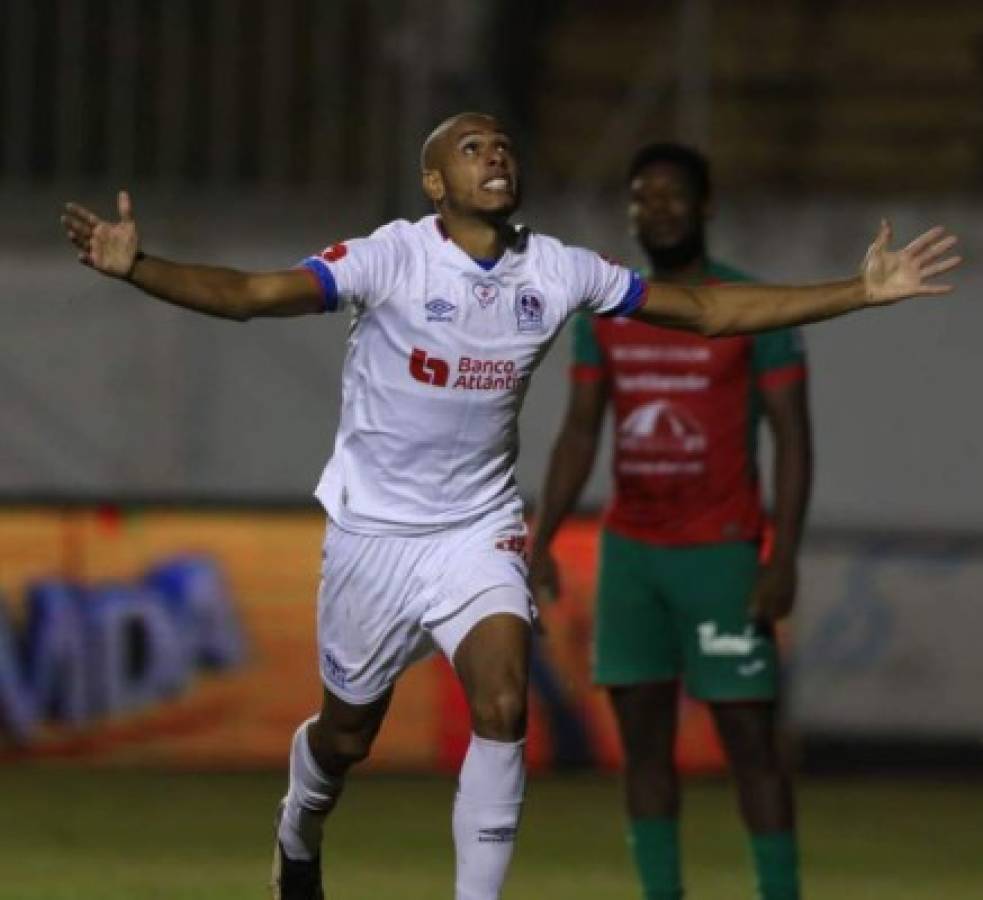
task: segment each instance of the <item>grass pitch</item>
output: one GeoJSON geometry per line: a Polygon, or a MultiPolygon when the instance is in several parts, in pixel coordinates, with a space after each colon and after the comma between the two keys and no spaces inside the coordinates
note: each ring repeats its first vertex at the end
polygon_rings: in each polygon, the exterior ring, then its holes
{"type": "MultiPolygon", "coordinates": [[[[164,900],[241,900],[266,897],[273,811],[283,786],[282,774],[173,774],[20,766],[0,768],[0,899],[5,900],[164,900]]],[[[933,900],[983,897],[983,783],[822,779],[799,785],[805,892],[813,900],[933,900]]],[[[324,859],[330,900],[431,900],[453,896],[449,811],[454,784],[447,779],[355,775],[329,825],[324,859]]],[[[639,897],[623,836],[619,783],[615,778],[581,775],[532,779],[518,849],[505,895],[508,900],[626,900],[639,897]]],[[[752,879],[730,787],[726,781],[694,781],[685,786],[684,847],[688,895],[696,900],[728,900],[753,897],[752,879]]]]}

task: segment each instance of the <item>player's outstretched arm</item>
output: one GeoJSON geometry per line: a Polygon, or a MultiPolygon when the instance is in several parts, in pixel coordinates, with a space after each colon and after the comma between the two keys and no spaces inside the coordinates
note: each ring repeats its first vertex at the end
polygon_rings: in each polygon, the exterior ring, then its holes
{"type": "Polygon", "coordinates": [[[119,222],[105,221],[89,210],[74,203],[67,203],[61,221],[69,239],[77,248],[80,262],[106,275],[128,281],[145,292],[170,303],[210,315],[243,321],[256,316],[292,316],[322,311],[323,300],[319,286],[305,269],[263,273],[246,272],[225,268],[177,263],[144,254],[140,250],[140,239],[129,194],[122,190],[118,196],[119,222]]]}
{"type": "Polygon", "coordinates": [[[930,229],[900,250],[890,251],[891,227],[885,220],[867,253],[857,277],[843,281],[804,286],[750,285],[690,286],[655,283],[635,315],[655,324],[695,331],[710,336],[749,333],[825,320],[865,307],[885,305],[916,296],[934,296],[950,293],[952,285],[937,282],[936,278],[959,265],[962,258],[949,254],[957,240],[940,227],[930,229]]]}

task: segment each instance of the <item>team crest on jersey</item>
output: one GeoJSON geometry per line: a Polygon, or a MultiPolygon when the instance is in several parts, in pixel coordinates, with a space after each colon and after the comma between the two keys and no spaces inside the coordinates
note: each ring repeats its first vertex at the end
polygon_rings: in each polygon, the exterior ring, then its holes
{"type": "Polygon", "coordinates": [[[479,281],[472,284],[472,291],[478,301],[481,308],[486,308],[497,299],[499,292],[498,286],[491,282],[479,281]]]}
{"type": "Polygon", "coordinates": [[[544,326],[544,315],[545,301],[542,293],[530,287],[521,287],[516,291],[515,310],[518,332],[535,332],[542,331],[544,326]]]}
{"type": "Polygon", "coordinates": [[[442,298],[436,298],[429,301],[425,304],[426,318],[428,322],[448,322],[453,321],[457,309],[456,305],[442,298]]]}

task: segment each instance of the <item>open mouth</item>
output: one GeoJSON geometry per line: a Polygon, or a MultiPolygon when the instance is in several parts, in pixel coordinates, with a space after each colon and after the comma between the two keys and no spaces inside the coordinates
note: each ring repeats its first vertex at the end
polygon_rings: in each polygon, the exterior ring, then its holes
{"type": "Polygon", "coordinates": [[[506,176],[496,176],[481,183],[481,189],[492,193],[509,194],[513,192],[511,179],[506,176]]]}

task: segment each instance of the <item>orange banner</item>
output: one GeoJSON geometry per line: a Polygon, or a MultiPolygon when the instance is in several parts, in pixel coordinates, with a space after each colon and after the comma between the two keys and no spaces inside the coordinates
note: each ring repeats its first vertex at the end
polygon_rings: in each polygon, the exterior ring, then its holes
{"type": "MultiPolygon", "coordinates": [[[[320,693],[314,638],[315,596],[324,519],[318,511],[184,510],[108,507],[79,509],[29,508],[0,511],[0,587],[5,615],[0,615],[0,759],[72,758],[95,764],[141,764],[190,768],[283,766],[293,729],[318,708],[320,693]]],[[[604,694],[589,684],[589,653],[597,543],[597,522],[585,520],[570,523],[555,545],[564,576],[564,595],[543,612],[546,635],[537,641],[533,664],[529,759],[535,769],[571,764],[614,768],[621,764],[616,729],[604,694]]],[[[445,662],[435,658],[413,667],[399,682],[389,716],[368,765],[380,769],[456,769],[469,737],[467,710],[455,678],[445,662]]],[[[719,768],[721,753],[704,709],[683,700],[679,759],[689,769],[719,768]]]]}

